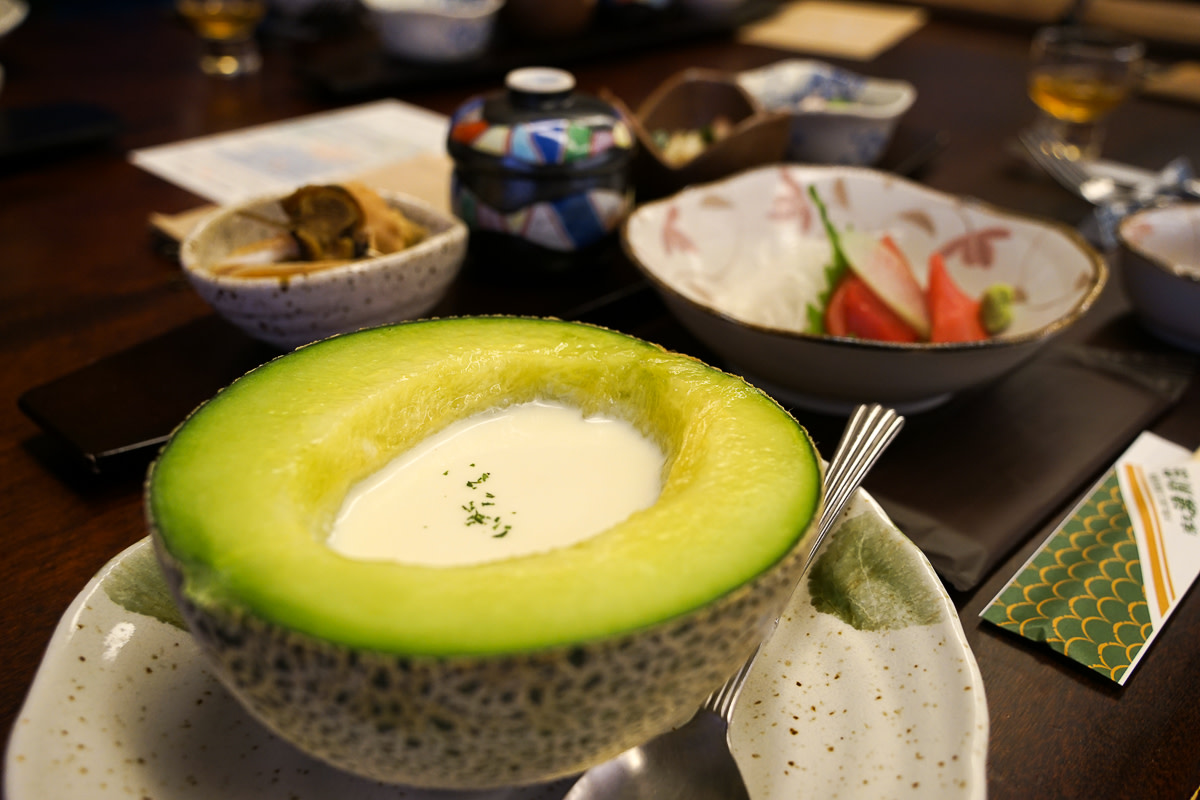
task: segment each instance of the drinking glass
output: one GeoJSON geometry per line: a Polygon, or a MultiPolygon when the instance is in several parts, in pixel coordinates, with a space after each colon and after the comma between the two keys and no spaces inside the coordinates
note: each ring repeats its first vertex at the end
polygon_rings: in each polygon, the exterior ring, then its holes
{"type": "Polygon", "coordinates": [[[200,67],[206,74],[232,78],[257,72],[261,65],[261,57],[254,34],[256,27],[266,14],[266,0],[176,0],[176,8],[200,38],[202,45],[200,67]]]}
{"type": "Polygon", "coordinates": [[[1144,44],[1111,32],[1074,26],[1051,26],[1037,30],[1032,43],[1028,87],[1029,96],[1041,111],[1036,125],[1059,141],[1077,158],[1092,159],[1098,156],[1103,141],[1104,123],[1108,115],[1124,101],[1139,80],[1144,56],[1144,44]]]}

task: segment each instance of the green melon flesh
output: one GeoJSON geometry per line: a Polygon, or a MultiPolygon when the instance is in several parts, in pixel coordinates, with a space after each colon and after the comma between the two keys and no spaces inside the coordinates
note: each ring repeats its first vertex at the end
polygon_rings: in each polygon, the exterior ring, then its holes
{"type": "Polygon", "coordinates": [[[186,596],[198,606],[243,609],[272,623],[338,644],[390,653],[442,656],[530,651],[638,630],[704,606],[764,572],[784,557],[808,530],[820,500],[821,463],[806,432],[773,401],[744,382],[691,359],[609,330],[552,320],[489,317],[420,321],[338,337],[292,352],[243,377],[193,414],[167,444],[147,479],[147,516],[160,545],[178,563],[186,596]],[[349,560],[325,544],[337,510],[351,486],[418,442],[453,422],[491,408],[540,398],[625,418],[665,452],[663,491],[657,503],[585,542],[539,554],[462,567],[435,567],[349,560]]]}

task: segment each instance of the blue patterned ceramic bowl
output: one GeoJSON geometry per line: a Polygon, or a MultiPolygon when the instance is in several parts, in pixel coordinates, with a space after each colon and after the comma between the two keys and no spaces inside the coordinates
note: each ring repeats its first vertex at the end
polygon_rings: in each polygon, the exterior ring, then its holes
{"type": "Polygon", "coordinates": [[[765,109],[789,114],[791,121],[787,157],[792,160],[811,163],[865,166],[877,163],[883,155],[898,122],[916,100],[916,89],[908,82],[870,78],[818,61],[788,59],[756,70],[739,73],[736,80],[765,109]]]}
{"type": "Polygon", "coordinates": [[[471,98],[451,116],[447,150],[455,162],[451,198],[454,212],[466,223],[474,239],[480,234],[520,242],[547,253],[572,254],[616,238],[615,231],[632,206],[633,194],[628,173],[636,143],[624,116],[611,105],[595,97],[574,91],[574,76],[562,70],[538,67],[515,70],[507,76],[505,90],[471,98]]]}

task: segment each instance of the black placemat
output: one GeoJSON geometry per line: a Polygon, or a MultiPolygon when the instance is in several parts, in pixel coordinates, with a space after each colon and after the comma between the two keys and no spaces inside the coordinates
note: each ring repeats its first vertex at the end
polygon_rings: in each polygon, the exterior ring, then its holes
{"type": "Polygon", "coordinates": [[[1053,346],[1029,364],[983,391],[967,394],[931,414],[911,416],[893,448],[877,466],[868,485],[894,522],[923,550],[941,576],[960,591],[974,588],[1002,561],[1117,458],[1129,443],[1181,397],[1193,376],[1193,362],[1184,358],[1156,357],[1083,345],[1053,346]],[[938,504],[948,494],[975,501],[947,506],[938,504]]]}
{"type": "MultiPolygon", "coordinates": [[[[1137,435],[1178,401],[1195,375],[1197,360],[1180,352],[1144,352],[1089,342],[1061,341],[1050,345],[1026,364],[992,384],[956,396],[940,407],[909,416],[899,437],[869,475],[865,485],[900,529],[924,552],[943,579],[957,590],[971,590],[1108,467],[1137,435]]],[[[722,360],[684,330],[652,299],[634,294],[595,311],[587,319],[621,329],[721,367],[722,360]]],[[[826,457],[831,457],[847,418],[790,407],[826,457]]]]}

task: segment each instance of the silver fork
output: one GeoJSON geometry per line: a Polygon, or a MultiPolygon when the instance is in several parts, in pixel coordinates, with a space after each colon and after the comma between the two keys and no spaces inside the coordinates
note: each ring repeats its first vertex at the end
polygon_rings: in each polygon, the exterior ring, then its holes
{"type": "Polygon", "coordinates": [[[1043,169],[1061,185],[1094,205],[1102,205],[1121,198],[1132,197],[1132,190],[1109,177],[1089,173],[1079,162],[1068,146],[1044,134],[1026,129],[1019,134],[1019,139],[1035,163],[1043,169]]]}
{"type": "MultiPolygon", "coordinates": [[[[825,502],[816,527],[816,533],[800,574],[801,580],[814,560],[824,539],[875,462],[903,426],[904,418],[891,409],[874,404],[857,406],[829,464],[824,481],[826,492],[825,502]]],[[[702,708],[713,712],[729,723],[733,707],[758,654],[757,648],[739,670],[707,698],[702,708]]]]}
{"type": "MultiPolygon", "coordinates": [[[[728,732],[733,710],[758,653],[757,648],[732,677],[704,701],[699,712],[685,725],[587,771],[562,800],[748,800],[749,795],[739,769],[729,749],[728,732]]],[[[830,462],[824,481],[826,501],[800,579],[806,573],[825,537],[872,466],[902,427],[904,419],[894,411],[875,404],[856,408],[830,462]]]]}

